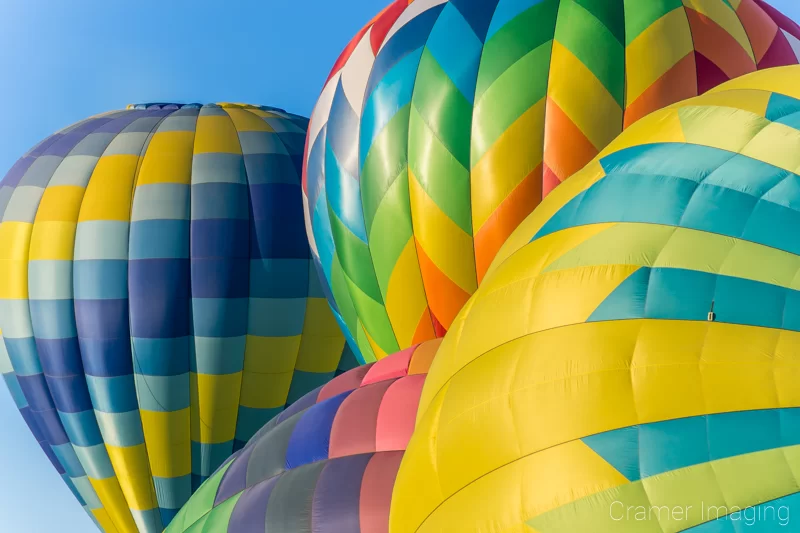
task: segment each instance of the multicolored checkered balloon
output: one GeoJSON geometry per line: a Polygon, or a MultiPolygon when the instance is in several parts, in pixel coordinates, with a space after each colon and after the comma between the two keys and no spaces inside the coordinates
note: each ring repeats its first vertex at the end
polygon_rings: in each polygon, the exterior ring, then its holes
{"type": "Polygon", "coordinates": [[[204,479],[283,407],[335,376],[345,341],[328,307],[312,264],[303,225],[300,170],[307,120],[277,109],[236,104],[200,105],[149,104],[133,106],[85,120],[45,139],[17,162],[0,183],[0,323],[0,370],[32,432],[75,494],[103,529],[109,532],[161,532],[204,479]]]}
{"type": "Polygon", "coordinates": [[[364,360],[372,360],[431,337],[441,336],[478,285],[503,241],[550,190],[585,165],[627,126],[650,112],[704,92],[726,80],[761,68],[798,63],[800,52],[800,28],[760,0],[396,0],[358,34],[338,60],[322,92],[309,126],[303,181],[307,227],[315,260],[324,274],[328,296],[337,316],[364,360]]]}

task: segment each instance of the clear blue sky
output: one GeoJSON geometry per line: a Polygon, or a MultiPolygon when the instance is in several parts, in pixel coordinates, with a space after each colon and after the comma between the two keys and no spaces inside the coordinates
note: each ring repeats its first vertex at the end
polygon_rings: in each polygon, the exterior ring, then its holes
{"type": "MultiPolygon", "coordinates": [[[[50,133],[93,114],[121,107],[132,102],[159,101],[235,101],[269,104],[308,116],[329,70],[345,43],[389,0],[0,0],[0,105],[4,110],[0,128],[0,177],[24,151],[50,133]]],[[[92,524],[64,486],[23,423],[5,387],[0,384],[0,530],[4,533],[80,533],[92,531],[92,524]]],[[[772,4],[800,21],[800,0],[772,0],[772,4]]]]}

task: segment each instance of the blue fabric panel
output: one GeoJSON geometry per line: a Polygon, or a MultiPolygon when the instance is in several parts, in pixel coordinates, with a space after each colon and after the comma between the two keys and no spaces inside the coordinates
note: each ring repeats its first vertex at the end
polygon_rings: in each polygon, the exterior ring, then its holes
{"type": "Polygon", "coordinates": [[[602,433],[583,438],[582,441],[611,465],[631,482],[638,481],[641,477],[639,467],[639,426],[635,426],[602,433]]]}
{"type": "Polygon", "coordinates": [[[249,299],[245,298],[228,299],[216,298],[192,298],[192,312],[194,335],[202,337],[233,337],[247,334],[249,299]]]}
{"type": "Polygon", "coordinates": [[[588,322],[640,318],[644,316],[650,278],[651,268],[641,267],[634,272],[627,278],[595,309],[587,320],[588,322]]]}
{"type": "Polygon", "coordinates": [[[86,376],[109,377],[124,375],[129,375],[133,373],[133,364],[130,338],[126,336],[112,339],[80,339],[81,352],[83,357],[84,368],[86,376]]]}
{"type": "Polygon", "coordinates": [[[115,472],[111,463],[104,442],[96,445],[85,447],[76,446],[75,451],[88,476],[93,479],[106,479],[114,476],[115,472]]]}
{"type": "Polygon", "coordinates": [[[77,446],[82,447],[88,447],[97,445],[102,443],[102,437],[99,430],[95,416],[94,411],[90,409],[86,411],[68,413],[62,411],[59,415],[65,430],[71,442],[77,446]]]}
{"type": "Polygon", "coordinates": [[[191,263],[191,284],[192,296],[196,298],[245,298],[249,296],[249,285],[250,275],[249,271],[250,261],[245,258],[210,257],[208,258],[192,258],[191,263]]]}
{"type": "Polygon", "coordinates": [[[20,377],[39,374],[43,372],[37,352],[35,339],[31,337],[25,338],[12,338],[5,336],[4,341],[9,358],[16,374],[20,377]]]}
{"type": "Polygon", "coordinates": [[[154,259],[129,262],[130,310],[131,336],[146,338],[169,338],[189,336],[189,296],[190,292],[189,261],[184,259],[154,259]]]}
{"type": "Polygon", "coordinates": [[[286,455],[286,470],[328,458],[331,431],[334,420],[340,406],[349,395],[342,394],[328,399],[313,406],[303,413],[296,425],[289,440],[286,455]]]}
{"type": "Polygon", "coordinates": [[[57,377],[53,376],[47,376],[47,383],[54,403],[58,410],[63,413],[73,413],[82,412],[92,408],[92,405],[86,384],[86,380],[83,373],[73,375],[57,377]]]}
{"type": "Polygon", "coordinates": [[[309,261],[305,259],[270,259],[254,259],[250,261],[249,272],[249,295],[256,298],[304,298],[309,292],[309,261]]]}
{"type": "MultiPolygon", "coordinates": [[[[250,258],[308,258],[310,254],[305,229],[302,202],[296,201],[300,193],[296,186],[281,184],[266,184],[250,186],[253,218],[250,222],[250,258]],[[276,224],[275,220],[280,220],[282,224],[276,224]]],[[[243,232],[247,237],[247,230],[238,230],[243,232]]]]}
{"type": "Polygon", "coordinates": [[[133,338],[135,372],[147,375],[170,376],[182,374],[188,371],[190,364],[191,337],[187,336],[175,338],[133,338]]]}
{"type": "Polygon", "coordinates": [[[75,299],[89,300],[96,299],[126,299],[128,295],[128,262],[124,260],[85,260],[74,262],[73,274],[74,294],[75,299]]]}
{"type": "Polygon", "coordinates": [[[127,375],[112,377],[96,377],[87,375],[86,379],[93,403],[96,410],[108,413],[121,413],[131,411],[138,409],[138,405],[133,375],[127,375]]]}
{"type": "Polygon", "coordinates": [[[191,224],[191,258],[206,257],[228,257],[249,258],[247,254],[249,243],[249,220],[223,220],[215,219],[213,220],[193,220],[191,224]]]}
{"type": "Polygon", "coordinates": [[[49,376],[67,376],[77,374],[83,374],[83,369],[79,344],[77,338],[73,337],[71,338],[55,339],[36,339],[35,343],[43,371],[49,376]]]}
{"type": "Polygon", "coordinates": [[[146,220],[132,223],[130,230],[130,246],[129,251],[131,260],[169,258],[180,259],[189,257],[190,239],[189,241],[190,225],[189,220],[146,220]]]}

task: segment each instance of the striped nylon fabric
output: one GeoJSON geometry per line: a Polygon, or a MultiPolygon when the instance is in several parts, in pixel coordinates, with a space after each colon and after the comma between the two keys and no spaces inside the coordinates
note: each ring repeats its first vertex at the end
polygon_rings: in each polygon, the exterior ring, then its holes
{"type": "Polygon", "coordinates": [[[800,236],[800,65],[751,73],[696,97],[653,113],[627,129],[582,170],[556,189],[515,231],[498,254],[483,283],[446,336],[423,389],[417,425],[399,472],[392,503],[391,533],[449,531],[557,533],[634,531],[641,532],[737,533],[791,530],[800,506],[800,398],[796,384],[800,369],[800,236]]]}
{"type": "Polygon", "coordinates": [[[167,529],[168,533],[207,531],[237,533],[272,531],[313,531],[317,533],[363,532],[368,533],[388,533],[388,514],[393,484],[400,460],[413,431],[419,399],[425,376],[441,343],[435,339],[342,374],[328,384],[305,396],[263,427],[244,448],[222,466],[194,495],[167,529]]]}
{"type": "Polygon", "coordinates": [[[309,126],[303,180],[306,221],[314,258],[325,277],[329,299],[364,360],[371,360],[429,338],[443,335],[482,279],[495,254],[511,232],[556,185],[584,166],[628,125],[649,112],[699,94],[731,78],[759,69],[797,63],[800,52],[800,27],[758,0],[414,0],[397,0],[360,32],[345,50],[324,87],[309,126]]]}
{"type": "Polygon", "coordinates": [[[207,477],[266,422],[303,395],[355,363],[354,357],[342,358],[344,339],[326,301],[304,237],[300,172],[307,119],[273,108],[234,104],[142,104],[88,119],[47,138],[18,161],[0,183],[0,326],[3,332],[2,373],[26,421],[48,456],[101,528],[110,532],[160,532],[207,477]]]}

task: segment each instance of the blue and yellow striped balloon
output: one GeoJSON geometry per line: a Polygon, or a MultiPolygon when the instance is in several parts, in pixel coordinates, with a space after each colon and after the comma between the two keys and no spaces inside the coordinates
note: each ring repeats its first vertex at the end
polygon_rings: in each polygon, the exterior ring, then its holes
{"type": "Polygon", "coordinates": [[[333,377],[339,365],[349,365],[354,358],[342,358],[344,339],[328,307],[310,257],[304,230],[300,173],[307,120],[278,109],[236,104],[202,105],[145,104],[93,117],[48,137],[17,162],[0,184],[0,325],[4,341],[0,354],[0,368],[19,408],[43,449],[97,523],[107,532],[161,532],[204,479],[284,406],[333,377]]]}
{"type": "Polygon", "coordinates": [[[480,288],[459,315],[444,340],[424,386],[415,432],[404,457],[393,495],[390,533],[457,531],[535,533],[728,533],[796,531],[800,528],[800,136],[800,66],[766,70],[731,81],[701,96],[655,112],[630,127],[582,170],[557,187],[517,229],[498,254],[480,288]]]}

